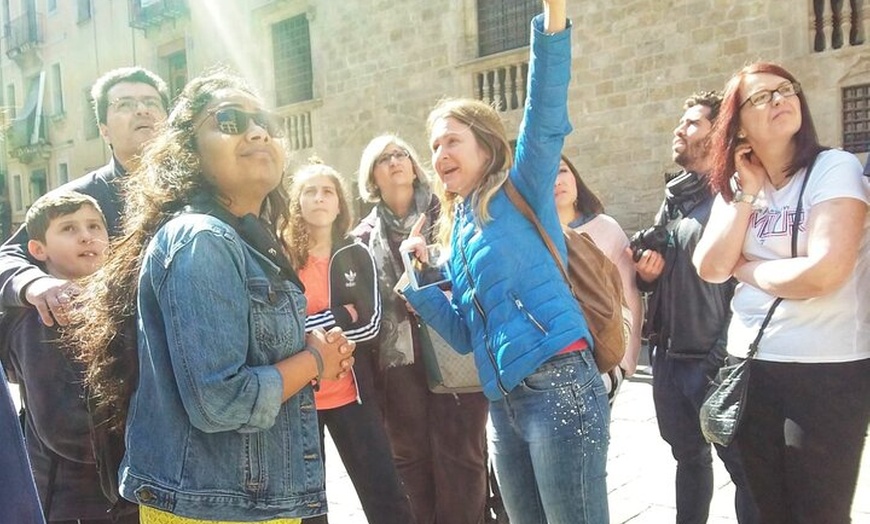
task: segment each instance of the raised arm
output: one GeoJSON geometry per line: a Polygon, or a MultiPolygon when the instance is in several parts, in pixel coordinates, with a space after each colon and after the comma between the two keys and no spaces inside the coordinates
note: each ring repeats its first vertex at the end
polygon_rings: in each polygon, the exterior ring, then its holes
{"type": "Polygon", "coordinates": [[[552,34],[562,31],[567,27],[566,4],[566,0],[544,0],[544,28],[547,33],[552,34]]]}
{"type": "Polygon", "coordinates": [[[558,170],[564,138],[572,131],[568,116],[567,97],[571,74],[571,39],[564,1],[544,2],[544,14],[532,20],[528,80],[528,91],[522,123],[518,133],[514,167],[509,174],[517,188],[542,220],[546,228],[555,232],[557,220],[549,216],[554,210],[553,193],[552,189],[558,170]]]}
{"type": "MultiPolygon", "coordinates": [[[[745,202],[725,202],[721,195],[717,195],[707,224],[702,237],[697,246],[692,259],[700,277],[704,280],[713,283],[721,283],[727,281],[734,273],[736,267],[741,258],[745,236],[753,213],[752,204],[745,202]]],[[[745,140],[734,150],[735,177],[744,193],[758,196],[769,178],[766,168],[745,140]]]]}
{"type": "Polygon", "coordinates": [[[706,228],[694,251],[692,260],[701,278],[707,282],[716,283],[722,283],[728,280],[734,273],[735,269],[742,257],[743,245],[753,210],[750,204],[743,202],[726,203],[720,194],[716,196],[706,228]]]}

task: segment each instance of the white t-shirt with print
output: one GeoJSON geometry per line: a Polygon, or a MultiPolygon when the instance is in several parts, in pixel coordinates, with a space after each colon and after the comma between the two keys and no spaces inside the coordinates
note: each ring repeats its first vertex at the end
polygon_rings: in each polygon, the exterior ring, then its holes
{"type": "MultiPolygon", "coordinates": [[[[783,300],[775,311],[760,343],[756,358],[767,361],[815,363],[826,362],[846,362],[870,358],[870,214],[868,214],[855,269],[843,286],[830,294],[803,300],[783,300]]],[[[767,181],[760,195],[763,208],[753,212],[743,248],[743,256],[749,261],[791,258],[792,230],[797,201],[807,171],[803,168],[793,176],[786,186],[777,190],[767,181]]],[[[870,203],[870,179],[863,176],[862,166],[854,155],[838,150],[828,150],[818,155],[807,185],[803,200],[803,214],[798,237],[797,256],[805,256],[807,252],[806,225],[815,205],[834,198],[851,198],[870,203]]],[[[742,283],[737,286],[732,303],[733,315],[728,334],[728,351],[735,356],[745,357],[775,297],[753,286],[742,283]]]]}

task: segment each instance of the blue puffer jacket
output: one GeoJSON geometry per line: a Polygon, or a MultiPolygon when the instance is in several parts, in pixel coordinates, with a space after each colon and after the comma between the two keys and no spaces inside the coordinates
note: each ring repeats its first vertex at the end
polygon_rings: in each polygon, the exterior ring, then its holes
{"type": "MultiPolygon", "coordinates": [[[[473,350],[485,393],[492,400],[500,399],[549,358],[573,342],[583,338],[592,346],[591,338],[582,313],[538,233],[500,189],[488,204],[491,220],[480,228],[476,224],[475,210],[460,203],[454,221],[449,267],[453,285],[453,297],[451,301],[438,289],[404,290],[406,297],[420,315],[462,354],[473,350]],[[485,319],[477,312],[472,296],[477,298],[485,313],[485,319]]],[[[566,261],[567,253],[555,207],[553,192],[564,138],[571,130],[567,110],[567,89],[570,78],[571,56],[570,30],[547,36],[542,32],[543,20],[540,15],[533,20],[528,97],[517,143],[515,163],[508,175],[535,211],[566,261]]]]}

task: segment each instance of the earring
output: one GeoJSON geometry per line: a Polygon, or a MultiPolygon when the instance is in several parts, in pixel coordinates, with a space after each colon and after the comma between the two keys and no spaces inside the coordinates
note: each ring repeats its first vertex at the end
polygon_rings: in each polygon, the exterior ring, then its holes
{"type": "Polygon", "coordinates": [[[737,135],[737,138],[742,140],[746,138],[746,136],[745,132],[741,131],[739,131],[737,135]]]}

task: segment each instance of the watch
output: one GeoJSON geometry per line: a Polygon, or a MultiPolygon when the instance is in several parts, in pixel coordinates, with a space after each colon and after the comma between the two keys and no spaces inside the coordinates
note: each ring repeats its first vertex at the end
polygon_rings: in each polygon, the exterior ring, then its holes
{"type": "Polygon", "coordinates": [[[733,202],[737,203],[740,202],[746,203],[754,207],[758,199],[757,195],[745,193],[741,190],[738,190],[734,193],[733,202]]]}

